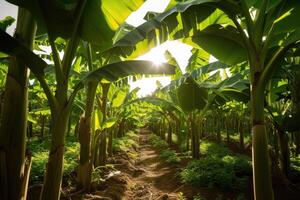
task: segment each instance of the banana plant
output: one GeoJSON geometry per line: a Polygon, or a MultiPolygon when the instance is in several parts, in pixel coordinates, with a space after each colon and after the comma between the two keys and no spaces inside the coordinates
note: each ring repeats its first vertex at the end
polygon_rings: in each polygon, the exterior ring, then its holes
{"type": "MultiPolygon", "coordinates": [[[[28,110],[27,99],[28,93],[27,88],[29,72],[27,67],[27,63],[23,61],[21,56],[17,56],[10,59],[5,86],[5,92],[3,95],[3,106],[1,111],[0,134],[0,162],[4,164],[0,171],[0,182],[3,186],[0,190],[0,196],[5,199],[13,199],[26,198],[26,194],[28,181],[28,176],[29,170],[26,164],[27,159],[29,164],[31,162],[31,158],[25,155],[25,142],[27,126],[27,108],[28,110]]],[[[32,16],[24,9],[19,9],[15,36],[14,40],[23,46],[32,49],[36,30],[36,24],[32,16]]],[[[7,17],[5,21],[1,21],[1,31],[2,33],[13,20],[7,17]]],[[[6,46],[5,42],[1,41],[1,46],[6,46]]],[[[5,57],[8,55],[1,53],[0,57],[5,57]]]]}
{"type": "Polygon", "coordinates": [[[126,46],[130,43],[136,43],[143,40],[145,35],[158,28],[162,39],[167,35],[170,39],[184,38],[183,40],[192,45],[201,47],[219,60],[228,64],[235,64],[247,61],[250,67],[251,93],[251,117],[253,139],[252,142],[253,154],[252,158],[253,162],[253,178],[255,199],[261,200],[266,199],[274,199],[272,188],[270,172],[266,133],[264,119],[264,96],[266,85],[272,74],[278,67],[277,63],[283,58],[286,52],[300,41],[299,21],[293,20],[299,17],[299,13],[300,5],[299,1],[293,0],[288,1],[280,0],[270,1],[266,0],[260,1],[253,1],[239,0],[235,1],[225,0],[193,0],[179,3],[164,13],[160,14],[138,27],[132,32],[123,37],[127,39],[117,41],[122,45],[126,46]]]}
{"type": "MultiPolygon", "coordinates": [[[[69,95],[67,103],[64,107],[60,109],[57,97],[54,97],[47,84],[45,83],[44,74],[35,74],[44,90],[47,96],[50,106],[52,118],[52,131],[53,139],[52,144],[54,149],[51,150],[50,155],[48,166],[48,172],[52,162],[55,162],[54,168],[59,171],[56,173],[62,173],[62,166],[64,135],[66,128],[67,120],[74,100],[78,91],[82,89],[86,83],[100,80],[105,79],[109,81],[115,81],[121,78],[130,75],[137,74],[152,74],[173,73],[174,69],[171,65],[165,64],[158,68],[150,61],[123,61],[106,65],[87,74],[74,86],[73,92],[69,95]],[[56,153],[53,156],[53,151],[56,153]],[[61,147],[62,149],[58,151],[61,147]],[[57,144],[57,140],[59,141],[57,144]]],[[[46,184],[45,188],[49,189],[46,184]]],[[[59,182],[62,180],[59,180],[58,183],[60,186],[59,182]]],[[[31,71],[35,72],[34,70],[31,71]]],[[[47,179],[47,173],[46,176],[47,179]]]]}
{"type": "Polygon", "coordinates": [[[213,110],[229,101],[235,100],[248,102],[249,98],[249,83],[243,79],[244,77],[240,74],[236,74],[222,81],[218,78],[219,72],[208,75],[208,74],[216,69],[221,65],[224,69],[227,66],[219,62],[216,62],[197,68],[173,81],[167,86],[156,91],[155,95],[160,96],[160,98],[154,97],[147,97],[134,100],[132,103],[141,101],[153,104],[162,108],[162,113],[167,116],[174,119],[175,115],[175,122],[180,120],[187,121],[189,127],[192,144],[192,154],[193,158],[199,158],[200,154],[199,149],[200,143],[200,136],[195,123],[200,116],[200,124],[202,124],[207,111],[213,110]],[[160,95],[160,90],[164,94],[169,90],[169,98],[164,95],[160,95]],[[164,98],[172,99],[169,101],[164,98]]]}
{"type": "MultiPolygon", "coordinates": [[[[41,195],[41,199],[59,199],[62,174],[62,169],[64,146],[64,137],[71,109],[76,95],[80,89],[82,89],[85,83],[91,81],[98,81],[104,78],[111,81],[115,81],[119,78],[135,73],[172,73],[173,69],[166,65],[162,68],[150,67],[154,65],[150,62],[136,61],[129,61],[113,63],[87,74],[75,87],[71,94],[68,93],[68,79],[72,65],[71,64],[75,54],[79,41],[80,37],[100,46],[98,34],[95,38],[95,31],[87,31],[89,28],[83,29],[84,25],[89,26],[91,21],[103,20],[104,16],[101,7],[102,2],[98,1],[93,3],[89,1],[68,2],[65,4],[61,2],[46,2],[40,3],[36,2],[10,1],[11,2],[28,9],[36,17],[40,32],[47,31],[49,40],[52,50],[52,54],[54,62],[55,74],[57,83],[55,96],[45,80],[44,69],[48,66],[45,62],[17,41],[3,31],[0,32],[0,37],[1,41],[0,50],[7,54],[20,57],[24,63],[28,65],[32,72],[38,79],[48,99],[51,111],[52,121],[52,140],[48,163],[45,177],[45,181],[41,195]],[[59,58],[57,49],[54,39],[59,36],[68,38],[63,59],[59,58]],[[65,27],[66,21],[63,20],[70,20],[71,27],[65,27]],[[56,13],[55,18],[49,15],[49,10],[51,14],[56,13]],[[63,27],[59,26],[60,22],[63,27]]],[[[103,27],[96,26],[99,30],[105,30],[104,27],[111,31],[116,30],[116,26],[120,21],[125,20],[129,13],[125,14],[116,22],[104,23],[103,27]]],[[[122,1],[119,1],[121,7],[116,7],[116,3],[111,3],[114,8],[124,8],[126,12],[132,8],[122,1]]],[[[133,7],[137,8],[140,3],[132,1],[133,7]]],[[[109,40],[100,40],[111,43],[112,36],[109,40]]],[[[110,2],[106,1],[106,7],[110,2]]],[[[108,11],[110,12],[114,9],[108,11]]]]}

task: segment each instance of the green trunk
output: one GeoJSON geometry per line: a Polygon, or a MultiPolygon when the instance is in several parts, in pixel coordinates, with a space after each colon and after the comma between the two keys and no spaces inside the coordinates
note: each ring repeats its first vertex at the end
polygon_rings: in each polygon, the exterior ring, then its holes
{"type": "Polygon", "coordinates": [[[221,124],[220,119],[219,121],[217,117],[215,118],[216,120],[216,132],[217,140],[220,144],[221,140],[221,124]]]}
{"type": "Polygon", "coordinates": [[[229,125],[229,121],[227,117],[225,120],[225,124],[226,136],[226,140],[229,145],[230,140],[229,125]]]}
{"type": "Polygon", "coordinates": [[[242,120],[239,120],[238,125],[239,138],[240,148],[243,149],[244,149],[244,137],[243,130],[244,132],[243,128],[243,124],[242,120]]]}
{"type": "Polygon", "coordinates": [[[92,169],[90,161],[91,159],[91,144],[90,146],[91,135],[90,131],[91,117],[86,118],[82,117],[80,120],[79,129],[79,133],[80,153],[80,160],[78,169],[77,180],[77,184],[78,188],[82,188],[86,191],[89,192],[90,188],[91,178],[92,169]]]}
{"type": "Polygon", "coordinates": [[[268,146],[266,129],[264,119],[264,92],[263,88],[259,88],[254,84],[252,84],[251,96],[252,130],[253,137],[252,142],[252,154],[253,172],[254,194],[256,200],[270,200],[274,199],[273,194],[272,188],[270,168],[270,164],[268,150],[268,146]]]}
{"type": "Polygon", "coordinates": [[[167,128],[169,128],[168,132],[167,141],[170,146],[172,143],[172,125],[170,121],[169,123],[169,127],[167,128]]]}
{"type": "Polygon", "coordinates": [[[43,115],[41,115],[41,129],[40,134],[41,138],[43,138],[45,129],[45,116],[43,115]]]}
{"type": "Polygon", "coordinates": [[[56,200],[60,199],[60,191],[63,174],[64,147],[65,143],[64,139],[66,134],[68,121],[69,117],[69,112],[64,109],[58,109],[58,111],[52,114],[52,127],[51,132],[52,138],[48,161],[46,169],[46,175],[45,173],[44,183],[40,198],[42,200],[56,200]]]}
{"type": "MultiPolygon", "coordinates": [[[[25,140],[27,128],[27,117],[28,97],[27,88],[29,72],[26,67],[18,57],[12,57],[10,61],[8,72],[6,80],[5,91],[3,98],[3,103],[0,132],[0,149],[1,155],[0,161],[1,165],[0,174],[0,193],[1,199],[18,199],[22,198],[20,192],[22,189],[22,180],[24,176],[25,147],[26,145],[25,140]],[[5,170],[6,174],[2,174],[5,170]],[[7,169],[2,169],[2,167],[7,169]]],[[[25,9],[19,8],[17,24],[15,35],[16,40],[17,39],[31,50],[32,48],[36,30],[36,25],[30,14],[25,9]]]]}
{"type": "Polygon", "coordinates": [[[106,153],[107,145],[106,139],[107,139],[106,135],[106,131],[103,131],[100,136],[99,144],[98,163],[97,165],[100,166],[105,166],[107,157],[107,151],[106,153]]]}
{"type": "MultiPolygon", "coordinates": [[[[107,145],[106,139],[107,139],[106,135],[106,131],[104,130],[101,134],[100,132],[99,148],[98,161],[99,161],[98,165],[100,166],[104,166],[106,163],[107,151],[106,153],[107,145]]],[[[102,90],[102,104],[101,111],[103,115],[103,123],[106,119],[107,113],[107,97],[110,86],[110,83],[103,83],[101,84],[102,90]]]]}
{"type": "Polygon", "coordinates": [[[88,192],[90,191],[91,177],[92,172],[91,151],[91,117],[93,112],[94,102],[96,93],[97,85],[99,84],[92,82],[88,83],[86,102],[86,106],[84,115],[85,116],[80,119],[79,128],[79,132],[80,154],[80,161],[78,171],[78,180],[77,178],[78,183],[77,183],[79,188],[83,188],[84,190],[88,192]]]}
{"type": "Polygon", "coordinates": [[[287,176],[288,176],[289,169],[290,165],[290,158],[288,142],[288,137],[286,133],[280,130],[278,130],[279,145],[280,149],[280,164],[282,172],[287,176]]]}
{"type": "Polygon", "coordinates": [[[112,154],[112,150],[113,140],[113,130],[109,130],[111,131],[107,134],[109,135],[108,142],[108,146],[107,151],[109,156],[113,155],[112,154]]]}
{"type": "Polygon", "coordinates": [[[192,113],[190,118],[191,132],[191,136],[192,152],[192,157],[195,159],[199,159],[200,157],[200,150],[199,135],[197,131],[196,126],[194,122],[194,117],[192,113]]]}

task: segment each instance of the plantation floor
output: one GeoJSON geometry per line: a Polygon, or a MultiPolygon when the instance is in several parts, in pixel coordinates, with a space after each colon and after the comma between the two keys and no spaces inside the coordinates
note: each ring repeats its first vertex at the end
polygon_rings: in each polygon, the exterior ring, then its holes
{"type": "MultiPolygon", "coordinates": [[[[170,164],[160,157],[160,151],[152,147],[148,140],[151,133],[145,129],[141,129],[139,136],[135,138],[136,145],[134,145],[126,151],[119,151],[109,158],[108,163],[108,168],[101,175],[104,181],[97,177],[93,182],[91,194],[84,194],[76,189],[76,173],[70,176],[64,178],[61,199],[76,200],[128,200],[171,200],[175,199],[182,200],[193,200],[196,195],[203,197],[198,199],[214,200],[218,199],[235,200],[238,193],[235,191],[226,191],[215,188],[207,188],[195,187],[181,183],[179,174],[191,159],[183,154],[178,153],[181,158],[181,162],[177,164],[170,164]]],[[[300,199],[299,192],[293,192],[281,186],[274,187],[276,200],[296,200],[300,199]]],[[[30,186],[28,200],[38,200],[41,184],[30,186]]],[[[251,182],[247,191],[244,191],[245,199],[253,200],[251,186],[251,182]]],[[[175,145],[171,149],[176,150],[175,145]]]]}
{"type": "Polygon", "coordinates": [[[139,139],[138,157],[136,161],[137,173],[135,173],[131,181],[131,185],[129,189],[126,193],[128,198],[133,199],[177,199],[177,193],[180,188],[180,185],[178,185],[176,179],[178,175],[176,172],[177,171],[176,166],[168,166],[161,158],[160,160],[158,153],[150,145],[147,141],[149,135],[146,130],[141,130],[141,133],[139,139]]]}
{"type": "Polygon", "coordinates": [[[182,159],[181,163],[177,164],[170,164],[165,162],[159,155],[160,153],[151,146],[148,141],[150,134],[147,130],[142,129],[139,135],[138,146],[136,149],[132,149],[125,152],[118,152],[109,162],[115,166],[115,175],[108,178],[106,182],[91,195],[81,196],[81,199],[112,199],[117,200],[121,199],[132,200],[160,200],[193,199],[193,197],[199,194],[206,199],[217,199],[221,197],[225,199],[230,199],[235,195],[231,192],[226,192],[213,188],[212,189],[206,188],[198,188],[187,185],[181,183],[179,174],[180,172],[190,159],[182,159]]]}

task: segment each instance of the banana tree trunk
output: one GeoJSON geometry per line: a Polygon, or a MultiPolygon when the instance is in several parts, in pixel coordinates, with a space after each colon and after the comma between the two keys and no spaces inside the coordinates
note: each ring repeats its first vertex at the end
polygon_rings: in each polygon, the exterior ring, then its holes
{"type": "Polygon", "coordinates": [[[240,148],[243,149],[244,149],[244,145],[245,147],[244,142],[244,134],[243,125],[243,121],[241,121],[244,119],[241,119],[240,121],[239,119],[238,126],[239,138],[240,148]]]}
{"type": "MultiPolygon", "coordinates": [[[[5,91],[3,98],[3,102],[0,132],[0,155],[1,153],[0,162],[1,163],[0,170],[0,193],[1,199],[18,199],[23,198],[21,193],[22,181],[24,177],[25,154],[27,123],[28,92],[27,86],[28,82],[29,71],[27,68],[18,57],[12,57],[10,61],[8,72],[6,80],[5,91]]],[[[25,9],[19,8],[15,38],[17,39],[27,47],[32,49],[34,39],[36,31],[36,24],[29,12],[28,13],[25,9]]]]}
{"type": "Polygon", "coordinates": [[[113,130],[112,128],[108,134],[109,135],[108,140],[108,144],[107,151],[109,156],[112,156],[112,152],[113,140],[113,130]]]}
{"type": "Polygon", "coordinates": [[[192,152],[192,157],[195,159],[199,159],[200,157],[200,150],[199,135],[196,129],[196,126],[194,120],[194,116],[193,112],[190,116],[191,133],[192,152]]]}
{"type": "Polygon", "coordinates": [[[215,120],[216,119],[215,123],[216,121],[216,130],[217,142],[219,142],[220,144],[221,140],[221,123],[220,118],[219,120],[216,116],[215,120]]]}
{"type": "Polygon", "coordinates": [[[41,129],[40,134],[41,138],[43,138],[45,130],[45,116],[43,115],[41,115],[41,129]]]}
{"type": "Polygon", "coordinates": [[[117,137],[120,138],[124,136],[124,121],[122,118],[122,120],[119,124],[118,128],[117,137]]]}
{"type": "Polygon", "coordinates": [[[227,144],[229,144],[230,140],[229,126],[229,122],[228,117],[226,117],[225,122],[226,137],[227,144]]]}
{"type": "Polygon", "coordinates": [[[24,177],[22,183],[21,194],[21,198],[19,199],[23,200],[26,200],[27,198],[27,194],[30,175],[31,168],[32,164],[32,159],[31,155],[26,155],[26,158],[24,172],[24,177]]]}
{"type": "Polygon", "coordinates": [[[99,143],[98,160],[98,164],[96,165],[101,166],[105,166],[107,157],[107,151],[106,153],[107,147],[107,141],[106,141],[107,139],[106,130],[105,130],[101,132],[99,143]]]}
{"type": "Polygon", "coordinates": [[[172,125],[170,121],[169,123],[168,132],[167,141],[170,146],[172,143],[172,125]]]}
{"type": "Polygon", "coordinates": [[[288,142],[288,138],[287,134],[283,131],[282,130],[278,130],[279,145],[280,149],[280,164],[282,172],[287,176],[288,176],[289,169],[290,165],[290,158],[288,142]]]}
{"type": "Polygon", "coordinates": [[[51,144],[48,161],[46,169],[46,175],[45,173],[44,183],[40,198],[42,200],[58,200],[60,197],[60,191],[63,174],[64,147],[65,143],[64,139],[66,134],[68,121],[70,112],[63,106],[59,106],[61,107],[54,112],[56,113],[52,113],[52,127],[51,131],[52,139],[51,144]]]}
{"type": "MultiPolygon", "coordinates": [[[[101,133],[100,137],[99,146],[99,161],[98,165],[101,166],[105,166],[106,162],[107,154],[106,149],[107,151],[107,140],[106,142],[107,137],[106,130],[105,130],[101,133]]],[[[106,119],[107,115],[107,97],[110,86],[110,83],[103,83],[101,84],[102,90],[102,102],[101,111],[103,115],[103,123],[106,119]]]]}
{"type": "Polygon", "coordinates": [[[77,183],[79,188],[83,188],[84,190],[88,192],[90,191],[91,181],[92,168],[91,149],[91,136],[92,132],[91,127],[91,117],[93,112],[94,102],[95,99],[97,86],[99,84],[92,82],[88,83],[86,102],[86,106],[84,116],[80,119],[79,128],[79,132],[80,154],[80,159],[78,171],[77,183]]]}
{"type": "Polygon", "coordinates": [[[259,74],[257,74],[252,81],[251,100],[251,104],[252,132],[253,136],[252,143],[252,152],[253,172],[254,194],[256,200],[270,200],[274,199],[273,195],[271,177],[270,168],[270,164],[268,151],[268,147],[267,136],[264,118],[264,87],[260,85],[257,85],[259,74]]]}

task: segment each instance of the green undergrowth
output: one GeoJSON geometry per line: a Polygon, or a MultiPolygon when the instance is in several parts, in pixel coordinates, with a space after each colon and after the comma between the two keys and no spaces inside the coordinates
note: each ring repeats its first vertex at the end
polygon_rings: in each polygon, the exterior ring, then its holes
{"type": "Polygon", "coordinates": [[[222,189],[243,189],[247,186],[249,179],[251,175],[251,163],[250,159],[246,156],[242,155],[236,155],[229,149],[226,146],[209,141],[202,141],[200,145],[200,151],[203,156],[198,160],[194,160],[190,162],[187,166],[181,173],[182,182],[191,184],[195,186],[208,187],[218,187],[222,189]]]}
{"type": "Polygon", "coordinates": [[[112,146],[113,152],[124,151],[126,151],[130,149],[131,148],[136,148],[138,145],[138,136],[134,131],[130,131],[126,133],[124,137],[120,138],[117,138],[113,140],[113,144],[112,146]]]}
{"type": "Polygon", "coordinates": [[[181,160],[180,157],[179,158],[177,154],[174,150],[166,149],[167,150],[163,150],[161,153],[160,157],[166,159],[166,162],[168,163],[177,164],[175,163],[180,163],[181,160]]]}
{"type": "Polygon", "coordinates": [[[290,161],[291,159],[291,168],[299,172],[300,172],[300,156],[296,157],[291,157],[290,161]]]}
{"type": "Polygon", "coordinates": [[[177,154],[175,150],[171,150],[168,146],[168,143],[156,135],[155,134],[151,134],[149,138],[149,141],[152,146],[160,151],[160,157],[164,159],[165,159],[166,162],[169,163],[173,164],[180,163],[181,159],[180,158],[177,154]]]}
{"type": "Polygon", "coordinates": [[[290,166],[289,177],[292,179],[296,178],[297,181],[298,177],[300,177],[300,156],[293,156],[295,155],[291,156],[290,161],[290,166]]]}
{"type": "MultiPolygon", "coordinates": [[[[43,181],[44,174],[46,166],[47,161],[48,161],[50,142],[50,137],[44,137],[43,139],[35,138],[33,138],[31,142],[30,141],[28,149],[29,148],[32,154],[32,166],[30,176],[30,182],[33,183],[39,183],[43,181]]],[[[79,151],[79,144],[76,137],[71,137],[71,136],[66,139],[64,158],[64,176],[71,174],[77,166],[78,165],[79,151]]]]}
{"type": "MultiPolygon", "coordinates": [[[[241,142],[240,141],[240,137],[239,133],[231,133],[229,134],[230,140],[231,141],[237,143],[241,142]]],[[[252,139],[250,135],[248,133],[244,133],[244,144],[251,144],[252,139]]],[[[222,140],[226,141],[227,139],[227,135],[225,131],[222,131],[221,134],[222,140]]]]}
{"type": "Polygon", "coordinates": [[[161,139],[161,138],[154,134],[151,134],[149,137],[149,141],[152,146],[160,150],[167,149],[168,147],[168,146],[167,142],[161,139]]]}

